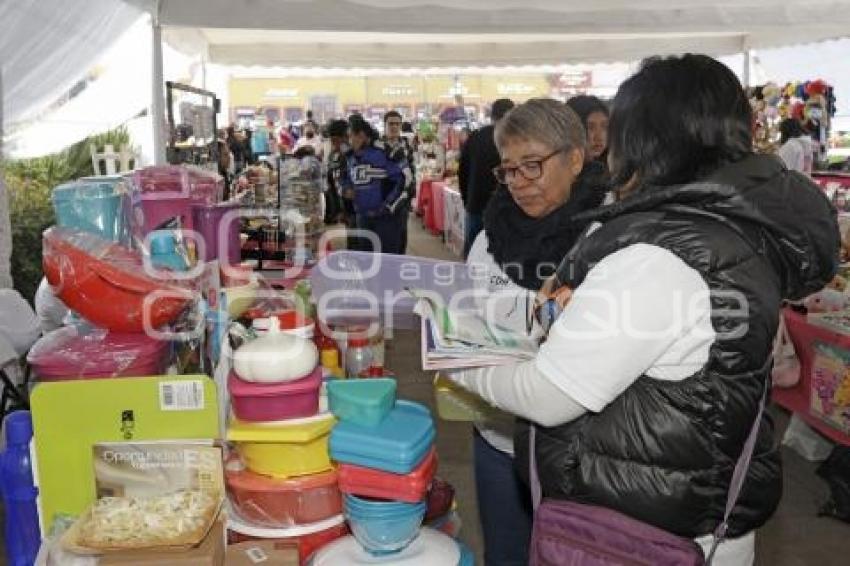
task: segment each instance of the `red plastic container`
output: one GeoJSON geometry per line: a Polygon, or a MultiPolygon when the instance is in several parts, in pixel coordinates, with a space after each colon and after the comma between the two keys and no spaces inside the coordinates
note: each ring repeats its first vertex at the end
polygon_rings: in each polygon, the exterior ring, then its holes
{"type": "Polygon", "coordinates": [[[192,292],[169,281],[155,279],[145,274],[141,257],[137,252],[87,233],[54,226],[43,233],[43,266],[45,275],[55,294],[70,308],[98,327],[121,332],[140,333],[145,331],[145,310],[150,328],[158,328],[175,320],[192,300],[192,292]]]}
{"type": "Polygon", "coordinates": [[[317,366],[309,375],[301,379],[277,384],[253,383],[240,380],[232,370],[229,376],[228,384],[233,412],[239,420],[253,422],[268,422],[314,416],[318,411],[322,375],[321,366],[317,366]]]}
{"type": "Polygon", "coordinates": [[[77,327],[67,326],[56,330],[42,337],[30,350],[27,359],[40,381],[51,381],[132,376],[148,376],[165,374],[170,360],[170,342],[151,339],[143,334],[116,333],[100,329],[91,329],[87,332],[80,332],[77,327]]]}
{"type": "Polygon", "coordinates": [[[228,544],[236,544],[241,542],[263,540],[273,540],[297,545],[299,553],[299,558],[302,565],[307,564],[308,559],[318,550],[330,543],[349,534],[350,532],[346,523],[343,523],[315,533],[295,537],[272,539],[257,537],[240,533],[231,529],[228,532],[228,544]]]}
{"type": "Polygon", "coordinates": [[[436,473],[438,464],[437,459],[436,449],[432,448],[421,464],[412,473],[404,475],[392,473],[349,464],[339,464],[338,472],[339,476],[339,487],[341,492],[360,496],[417,503],[423,500],[436,473]]]}
{"type": "Polygon", "coordinates": [[[224,474],[230,501],[242,518],[255,524],[273,528],[284,528],[327,520],[342,513],[342,500],[338,485],[337,471],[331,471],[318,474],[287,479],[276,479],[254,473],[248,470],[242,469],[238,461],[230,461],[224,474]]]}

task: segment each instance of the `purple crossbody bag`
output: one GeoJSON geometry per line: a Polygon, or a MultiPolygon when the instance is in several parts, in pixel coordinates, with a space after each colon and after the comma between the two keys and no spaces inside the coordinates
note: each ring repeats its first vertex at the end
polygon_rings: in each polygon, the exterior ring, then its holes
{"type": "Polygon", "coordinates": [[[730,516],[740,494],[753,453],[767,397],[767,388],[765,388],[757,416],[735,467],[727,498],[723,520],[714,532],[714,541],[708,557],[704,557],[701,547],[693,540],[678,536],[610,509],[567,501],[547,499],[543,500],[537,469],[535,439],[536,431],[532,424],[530,432],[530,482],[535,513],[528,566],[612,566],[631,565],[654,566],[693,566],[710,565],[717,547],[724,540],[730,516]]]}

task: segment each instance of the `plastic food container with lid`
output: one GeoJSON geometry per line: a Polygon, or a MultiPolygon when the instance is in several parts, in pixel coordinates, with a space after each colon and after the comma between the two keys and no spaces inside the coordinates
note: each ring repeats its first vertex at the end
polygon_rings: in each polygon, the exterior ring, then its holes
{"type": "Polygon", "coordinates": [[[381,378],[363,380],[347,380],[331,381],[327,385],[330,408],[334,415],[342,421],[360,425],[374,427],[379,425],[390,412],[395,403],[397,385],[395,379],[381,378]]]}
{"type": "Polygon", "coordinates": [[[430,528],[422,528],[419,534],[411,544],[399,552],[379,555],[372,554],[362,547],[354,536],[343,537],[320,549],[309,563],[309,566],[365,566],[380,565],[403,566],[473,566],[471,553],[451,537],[430,528]]]}
{"type": "Polygon", "coordinates": [[[336,422],[332,414],[291,424],[283,422],[270,425],[248,423],[233,419],[228,427],[227,439],[235,443],[237,450],[248,469],[256,473],[278,478],[287,478],[315,474],[332,470],[328,452],[328,441],[330,432],[336,422]]]}
{"type": "Polygon", "coordinates": [[[130,236],[129,216],[130,212],[129,195],[120,177],[90,177],[60,185],[53,189],[51,198],[56,217],[57,225],[64,227],[88,232],[110,241],[128,244],[130,236]]]}
{"type": "Polygon", "coordinates": [[[97,326],[116,331],[142,333],[147,327],[157,328],[174,321],[188,305],[194,296],[192,292],[170,280],[156,279],[145,273],[141,257],[138,252],[85,232],[58,227],[52,227],[43,233],[43,265],[45,276],[53,291],[69,308],[97,326]]]}
{"type": "Polygon", "coordinates": [[[436,451],[433,447],[428,455],[417,468],[408,474],[396,474],[349,464],[340,464],[338,469],[339,479],[339,489],[344,493],[360,496],[416,503],[424,500],[436,472],[438,464],[436,451]]]}
{"type": "Polygon", "coordinates": [[[232,370],[228,379],[228,388],[231,398],[231,406],[236,417],[243,421],[256,422],[279,421],[313,416],[318,412],[322,377],[321,367],[317,367],[303,379],[278,383],[259,383],[247,382],[238,378],[232,370]]]}
{"type": "Polygon", "coordinates": [[[203,242],[201,260],[208,261],[219,260],[222,264],[233,265],[239,264],[241,260],[241,244],[239,236],[239,226],[240,222],[239,205],[234,203],[227,203],[209,204],[195,203],[190,206],[193,228],[203,242]]]}
{"type": "Polygon", "coordinates": [[[426,510],[425,502],[413,503],[367,499],[345,494],[344,499],[344,512],[354,536],[367,551],[374,554],[394,553],[404,549],[418,535],[426,510]]]}
{"type": "Polygon", "coordinates": [[[237,459],[233,459],[225,466],[225,480],[230,502],[241,517],[256,525],[277,528],[308,524],[329,519],[342,513],[342,500],[338,485],[337,472],[333,470],[317,474],[286,479],[277,479],[257,474],[245,469],[237,459]]]}
{"type": "Polygon", "coordinates": [[[376,427],[368,427],[347,422],[340,422],[333,430],[330,440],[331,457],[338,462],[356,465],[401,474],[407,474],[414,470],[427,456],[433,445],[435,434],[434,424],[428,409],[420,404],[408,401],[399,400],[384,420],[376,427]]]}
{"type": "Polygon", "coordinates": [[[30,350],[27,359],[40,381],[51,381],[129,376],[148,376],[164,374],[170,362],[171,346],[169,342],[152,339],[144,334],[117,333],[102,329],[71,326],[66,326],[49,333],[38,340],[30,350]]]}
{"type": "Polygon", "coordinates": [[[148,233],[160,227],[174,217],[180,217],[181,228],[194,229],[191,206],[196,204],[209,205],[219,202],[223,195],[224,183],[222,177],[215,173],[197,167],[168,165],[147,167],[132,172],[125,177],[131,194],[134,235],[141,239],[148,233]]]}
{"type": "Polygon", "coordinates": [[[319,522],[284,528],[271,528],[255,525],[239,516],[238,512],[232,509],[232,505],[227,501],[227,510],[228,544],[235,544],[247,541],[270,540],[297,546],[301,565],[305,564],[308,558],[319,549],[340,538],[348,535],[350,531],[342,514],[319,522]]]}

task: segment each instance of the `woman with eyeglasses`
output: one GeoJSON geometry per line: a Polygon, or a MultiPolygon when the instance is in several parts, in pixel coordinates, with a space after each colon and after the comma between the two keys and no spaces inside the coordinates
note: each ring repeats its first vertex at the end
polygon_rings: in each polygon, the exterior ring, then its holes
{"type": "MultiPolygon", "coordinates": [[[[482,230],[472,246],[466,263],[474,265],[486,303],[481,303],[482,312],[496,323],[522,333],[530,331],[540,335],[539,328],[526,327],[527,312],[537,292],[581,233],[586,224],[573,220],[575,215],[601,203],[603,190],[586,182],[584,171],[586,143],[585,132],[576,114],[562,103],[549,99],[533,99],[512,109],[496,126],[495,139],[502,163],[492,171],[500,185],[484,212],[482,230]]],[[[531,509],[528,489],[521,484],[513,466],[513,416],[503,413],[477,423],[474,440],[476,483],[487,565],[526,565],[531,528],[531,509]]]]}
{"type": "MultiPolygon", "coordinates": [[[[633,189],[622,201],[580,216],[595,228],[567,255],[543,293],[564,284],[564,307],[533,362],[459,372],[453,378],[498,407],[537,423],[531,431],[522,426],[515,440],[522,474],[529,472],[529,437],[535,438],[535,463],[544,496],[616,512],[697,543],[707,557],[714,550],[714,566],[749,565],[754,561],[754,532],[773,515],[782,493],[781,464],[770,417],[761,418],[761,408],[770,385],[771,353],[783,299],[798,299],[826,286],[837,269],[839,240],[835,210],[810,179],[786,169],[774,157],[752,154],[751,109],[740,83],[728,67],[704,55],[647,60],[638,72],[621,85],[613,103],[610,124],[610,163],[614,183],[633,189]],[[737,499],[732,484],[733,472],[740,461],[744,484],[737,499]],[[752,458],[746,463],[745,441],[754,430],[752,458]],[[730,493],[734,502],[728,525],[723,518],[730,493]]],[[[528,192],[513,189],[519,203],[529,206],[528,192]]],[[[516,166],[515,153],[507,149],[507,166],[516,166]]]]}

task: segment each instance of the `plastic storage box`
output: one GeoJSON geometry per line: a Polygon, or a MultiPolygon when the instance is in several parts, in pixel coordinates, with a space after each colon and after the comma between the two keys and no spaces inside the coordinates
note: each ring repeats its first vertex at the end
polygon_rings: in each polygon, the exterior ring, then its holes
{"type": "Polygon", "coordinates": [[[174,217],[180,217],[181,228],[194,229],[191,207],[194,204],[210,205],[220,201],[223,195],[224,180],[215,173],[194,166],[150,166],[135,171],[125,176],[131,195],[134,235],[140,239],[174,217]]]}
{"type": "Polygon", "coordinates": [[[322,383],[322,372],[319,365],[307,377],[283,383],[257,383],[242,381],[232,370],[228,379],[228,387],[231,397],[232,409],[237,418],[243,421],[256,422],[279,421],[313,416],[318,412],[320,391],[322,383]]]}
{"type": "Polygon", "coordinates": [[[137,252],[85,232],[58,227],[53,227],[43,233],[43,266],[45,275],[54,292],[69,308],[97,326],[115,331],[140,333],[146,330],[146,319],[150,327],[157,328],[174,321],[192,300],[193,293],[166,280],[155,279],[145,274],[141,257],[137,252]]]}
{"type": "Polygon", "coordinates": [[[396,474],[348,464],[340,464],[338,469],[339,477],[339,487],[342,492],[354,495],[415,503],[422,501],[425,497],[436,473],[438,464],[436,451],[433,447],[428,455],[419,466],[409,474],[396,474]]]}
{"type": "Polygon", "coordinates": [[[130,198],[125,185],[119,177],[90,177],[85,179],[60,185],[53,189],[51,198],[56,217],[57,225],[67,228],[85,231],[96,235],[104,239],[129,245],[130,237],[130,198]]]}
{"type": "Polygon", "coordinates": [[[365,426],[374,427],[379,425],[394,407],[397,387],[395,379],[381,378],[363,380],[348,380],[332,381],[327,384],[330,411],[342,421],[365,426]]]}
{"type": "Polygon", "coordinates": [[[222,203],[218,204],[191,204],[192,227],[203,241],[203,254],[199,253],[199,258],[205,261],[220,260],[222,264],[233,265],[239,264],[241,260],[241,245],[239,235],[239,205],[231,203],[222,203]]]}
{"type": "Polygon", "coordinates": [[[355,539],[369,552],[375,554],[395,553],[406,547],[419,533],[426,510],[425,502],[412,503],[366,499],[346,494],[344,498],[344,511],[355,539]]]}
{"type": "Polygon", "coordinates": [[[338,487],[336,470],[308,476],[286,479],[274,479],[243,469],[239,460],[232,460],[226,465],[225,478],[230,503],[242,518],[257,525],[277,528],[308,524],[329,519],[342,513],[342,498],[338,487]]]}
{"type": "Polygon", "coordinates": [[[376,427],[367,427],[346,422],[339,423],[334,429],[330,438],[330,447],[331,457],[338,462],[356,465],[401,474],[407,474],[414,470],[425,458],[431,449],[435,438],[435,430],[433,421],[427,408],[417,403],[399,400],[386,418],[376,427]]]}
{"type": "Polygon", "coordinates": [[[412,312],[416,301],[406,289],[416,289],[434,293],[457,310],[477,310],[473,295],[477,272],[464,263],[443,261],[417,257],[350,251],[339,251],[327,255],[318,262],[311,272],[310,277],[314,297],[326,297],[319,305],[318,319],[333,324],[354,324],[379,320],[391,327],[413,329],[419,327],[419,318],[412,312]],[[376,303],[378,313],[374,312],[376,303]]]}
{"type": "Polygon", "coordinates": [[[50,381],[128,376],[148,376],[165,374],[170,361],[171,346],[169,342],[152,339],[144,334],[132,334],[111,332],[103,329],[66,326],[49,333],[41,338],[30,350],[27,359],[40,381],[50,381]]]}
{"type": "Polygon", "coordinates": [[[248,469],[256,473],[278,478],[286,478],[320,473],[333,469],[328,454],[328,438],[335,421],[332,415],[292,424],[281,423],[267,424],[246,423],[233,419],[228,427],[227,436],[228,440],[236,443],[237,450],[248,469]]]}

